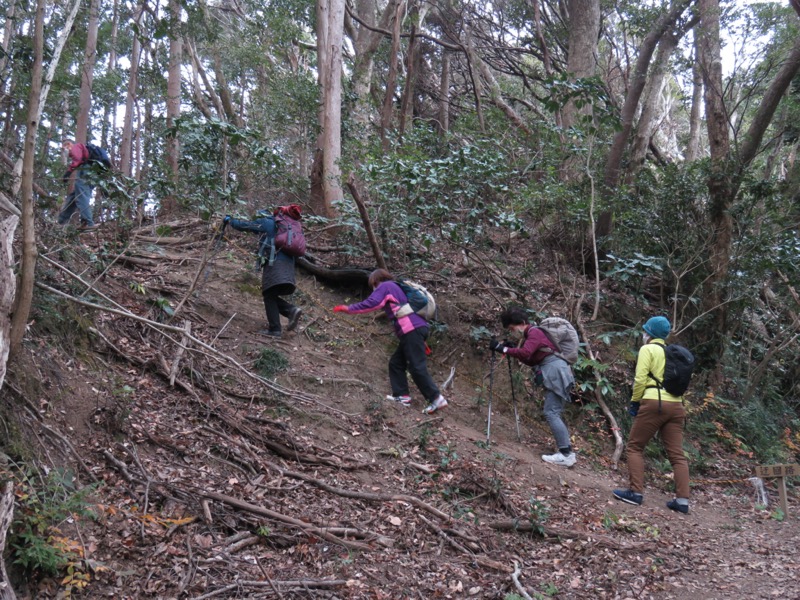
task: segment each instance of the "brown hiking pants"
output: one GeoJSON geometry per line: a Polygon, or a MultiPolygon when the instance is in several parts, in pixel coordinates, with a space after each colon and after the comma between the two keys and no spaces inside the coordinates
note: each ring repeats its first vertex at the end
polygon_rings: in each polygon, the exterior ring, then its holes
{"type": "Polygon", "coordinates": [[[688,498],[690,493],[688,462],[683,452],[683,434],[686,415],[682,402],[662,402],[659,414],[659,400],[642,400],[640,409],[634,420],[627,446],[627,458],[631,490],[637,493],[643,493],[644,481],[644,449],[650,440],[659,432],[673,470],[677,498],[688,498]]]}

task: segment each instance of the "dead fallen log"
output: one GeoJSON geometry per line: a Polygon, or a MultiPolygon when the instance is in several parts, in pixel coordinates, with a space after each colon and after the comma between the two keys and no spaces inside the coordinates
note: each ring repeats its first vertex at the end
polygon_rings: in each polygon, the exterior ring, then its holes
{"type": "Polygon", "coordinates": [[[297,264],[311,274],[322,280],[340,285],[358,285],[367,286],[368,280],[371,270],[353,267],[331,268],[321,267],[305,257],[297,258],[297,264]]]}

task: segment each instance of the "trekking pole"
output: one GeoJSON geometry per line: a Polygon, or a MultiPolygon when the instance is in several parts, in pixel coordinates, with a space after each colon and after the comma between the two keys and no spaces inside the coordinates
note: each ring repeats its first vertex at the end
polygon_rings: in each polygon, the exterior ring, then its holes
{"type": "Polygon", "coordinates": [[[512,370],[512,366],[510,361],[510,357],[506,356],[508,367],[512,397],[512,401],[515,417],[516,428],[518,440],[521,443],[520,424],[517,406],[515,394],[513,377],[512,370]]]}
{"type": "Polygon", "coordinates": [[[226,227],[229,223],[223,222],[219,232],[213,239],[214,243],[211,247],[210,251],[206,260],[206,265],[204,270],[203,285],[207,282],[211,271],[211,264],[213,259],[219,250],[224,237],[226,227]]]}
{"type": "Polygon", "coordinates": [[[228,224],[228,223],[223,221],[221,229],[216,238],[215,243],[213,248],[213,252],[216,252],[220,245],[224,237],[225,230],[228,224]]]}
{"type": "Polygon", "coordinates": [[[489,395],[488,408],[487,431],[487,444],[490,444],[491,421],[492,409],[493,378],[495,367],[495,353],[493,349],[491,352],[490,372],[489,377],[489,395]]]}

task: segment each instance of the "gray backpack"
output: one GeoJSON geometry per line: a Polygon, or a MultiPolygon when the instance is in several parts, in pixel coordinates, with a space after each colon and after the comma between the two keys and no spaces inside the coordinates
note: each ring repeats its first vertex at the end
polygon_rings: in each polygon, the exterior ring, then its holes
{"type": "Polygon", "coordinates": [[[550,317],[542,320],[538,325],[538,328],[543,331],[550,341],[556,346],[557,350],[554,354],[570,364],[577,362],[580,343],[578,335],[575,329],[571,323],[565,319],[558,317],[550,317]]]}

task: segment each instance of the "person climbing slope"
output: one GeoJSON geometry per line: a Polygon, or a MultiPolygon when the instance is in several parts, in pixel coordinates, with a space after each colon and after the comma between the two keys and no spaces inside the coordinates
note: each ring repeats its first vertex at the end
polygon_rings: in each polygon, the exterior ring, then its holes
{"type": "MultiPolygon", "coordinates": [[[[225,216],[223,223],[237,230],[260,234],[258,255],[262,268],[262,295],[269,328],[258,332],[270,337],[282,337],[281,316],[288,318],[287,331],[291,331],[296,328],[303,313],[301,308],[294,305],[283,298],[294,293],[296,288],[295,271],[295,257],[279,249],[271,252],[269,241],[274,241],[277,233],[275,215],[261,210],[252,221],[234,219],[229,214],[225,216]]],[[[296,205],[281,208],[290,211],[294,218],[300,220],[300,207],[296,205]]]]}
{"type": "Polygon", "coordinates": [[[388,368],[392,394],[385,399],[397,402],[405,406],[410,406],[412,401],[410,394],[407,373],[411,374],[412,379],[428,404],[422,413],[431,414],[447,406],[448,402],[441,394],[428,371],[426,353],[426,340],[429,334],[428,323],[423,317],[413,312],[401,317],[396,316],[400,308],[407,303],[408,299],[390,272],[384,269],[376,269],[370,274],[368,282],[373,291],[369,297],[361,302],[349,305],[338,305],[333,308],[334,312],[345,312],[351,314],[361,314],[383,309],[389,319],[393,321],[395,333],[399,340],[399,345],[390,358],[388,368]]]}
{"type": "Polygon", "coordinates": [[[569,362],[557,355],[559,349],[540,328],[529,323],[527,313],[522,308],[508,307],[500,316],[501,323],[511,337],[517,337],[523,340],[521,346],[516,348],[494,339],[490,341],[489,349],[506,355],[534,368],[537,379],[541,376],[541,384],[545,389],[543,413],[550,427],[556,442],[557,453],[541,455],[542,460],[548,463],[569,468],[576,464],[576,456],[571,445],[569,431],[561,416],[566,404],[570,397],[570,391],[574,384],[574,377],[569,362]]]}

